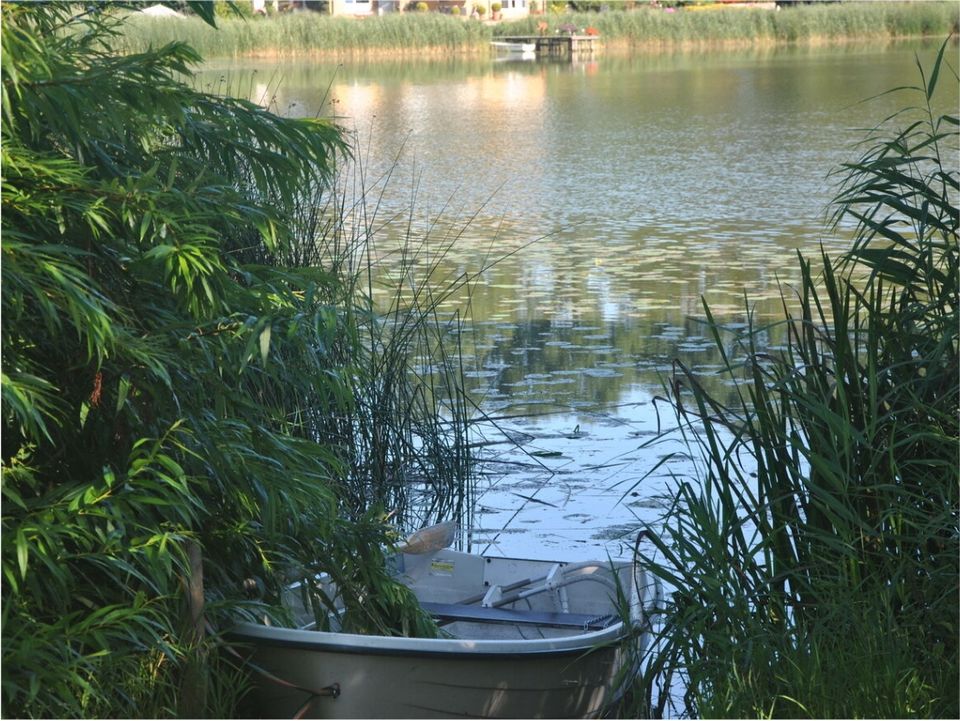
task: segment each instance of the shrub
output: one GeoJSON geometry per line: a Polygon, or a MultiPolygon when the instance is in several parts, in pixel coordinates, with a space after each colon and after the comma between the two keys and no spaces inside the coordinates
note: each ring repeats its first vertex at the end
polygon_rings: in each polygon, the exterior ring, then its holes
{"type": "Polygon", "coordinates": [[[217,18],[240,17],[248,18],[253,16],[252,7],[249,2],[229,2],[226,0],[214,0],[213,5],[215,14],[217,18]]]}
{"type": "MultiPolygon", "coordinates": [[[[343,593],[356,631],[432,630],[426,617],[388,574],[382,551],[393,539],[381,508],[397,509],[409,524],[439,520],[464,498],[442,480],[465,470],[463,426],[438,412],[425,419],[418,410],[437,400],[436,382],[411,375],[407,350],[435,349],[449,328],[421,334],[427,301],[416,293],[386,321],[376,315],[345,260],[360,248],[335,251],[342,236],[326,237],[317,229],[358,226],[331,201],[334,170],[349,154],[338,127],[317,119],[282,119],[253,103],[197,91],[188,76],[200,57],[182,42],[127,56],[111,49],[120,19],[108,13],[78,13],[71,3],[7,4],[2,11],[3,85],[2,147],[2,453],[2,712],[9,717],[234,717],[243,686],[192,618],[201,611],[218,628],[245,617],[289,621],[278,600],[287,582],[328,571],[343,593]],[[185,587],[201,592],[207,604],[186,614],[185,587]],[[422,507],[407,502],[413,488],[427,494],[422,507]],[[263,597],[247,599],[248,578],[263,597]]],[[[212,23],[214,7],[198,1],[191,6],[212,23]]]]}

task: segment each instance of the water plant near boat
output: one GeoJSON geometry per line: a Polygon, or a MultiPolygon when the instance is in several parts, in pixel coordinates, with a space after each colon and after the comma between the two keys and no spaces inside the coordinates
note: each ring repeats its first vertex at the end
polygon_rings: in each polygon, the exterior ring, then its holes
{"type": "Polygon", "coordinates": [[[810,260],[798,255],[802,273],[793,314],[784,302],[788,341],[781,350],[760,350],[761,327],[752,326],[732,336],[703,308],[718,349],[724,354],[724,375],[736,383],[736,402],[721,403],[706,390],[697,374],[678,363],[670,386],[677,419],[703,461],[700,482],[681,482],[661,533],[650,533],[656,552],[647,563],[674,591],[644,677],[645,702],[662,715],[672,688],[683,687],[685,710],[700,717],[955,717],[959,714],[957,629],[960,544],[957,472],[960,308],[958,117],[934,113],[935,93],[945,74],[957,75],[946,60],[950,39],[942,47],[931,70],[920,67],[921,84],[910,89],[921,101],[869,131],[861,158],[840,168],[842,183],[835,201],[834,230],[855,226],[852,250],[838,262],[822,254],[818,273],[810,260]]]}
{"type": "MultiPolygon", "coordinates": [[[[462,507],[467,458],[455,374],[432,376],[435,393],[409,373],[412,352],[427,353],[448,330],[418,284],[419,302],[397,306],[388,319],[377,313],[363,283],[362,245],[369,236],[338,192],[338,174],[349,164],[350,149],[338,128],[323,120],[282,118],[252,103],[195,90],[186,80],[200,56],[181,42],[126,56],[115,51],[118,17],[65,2],[3,6],[2,362],[3,466],[2,573],[2,707],[5,717],[233,716],[244,687],[241,671],[218,653],[214,630],[239,617],[288,620],[278,601],[290,580],[326,572],[338,583],[354,629],[388,635],[432,625],[386,567],[383,550],[396,540],[393,525],[430,523],[462,507]]],[[[212,5],[193,2],[195,10],[213,23],[212,5]]]]}

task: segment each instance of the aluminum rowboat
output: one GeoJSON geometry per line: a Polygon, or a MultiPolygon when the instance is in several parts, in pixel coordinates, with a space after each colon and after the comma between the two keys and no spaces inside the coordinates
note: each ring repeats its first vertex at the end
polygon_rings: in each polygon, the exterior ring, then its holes
{"type": "Polygon", "coordinates": [[[575,718],[596,717],[620,696],[620,677],[631,674],[648,638],[646,612],[655,605],[655,587],[632,562],[568,563],[485,557],[445,549],[420,555],[402,554],[397,557],[398,573],[449,637],[430,639],[374,636],[241,624],[228,635],[237,646],[246,646],[252,663],[273,677],[259,676],[250,699],[253,713],[262,717],[351,718],[575,718]],[[623,597],[630,609],[617,608],[617,584],[623,597]]]}

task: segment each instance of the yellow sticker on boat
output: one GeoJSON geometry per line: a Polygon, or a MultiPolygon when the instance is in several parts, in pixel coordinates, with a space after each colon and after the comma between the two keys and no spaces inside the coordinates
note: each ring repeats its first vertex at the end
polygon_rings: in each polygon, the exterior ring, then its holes
{"type": "Polygon", "coordinates": [[[441,560],[433,560],[431,563],[431,574],[438,575],[453,575],[455,565],[453,561],[441,560]]]}

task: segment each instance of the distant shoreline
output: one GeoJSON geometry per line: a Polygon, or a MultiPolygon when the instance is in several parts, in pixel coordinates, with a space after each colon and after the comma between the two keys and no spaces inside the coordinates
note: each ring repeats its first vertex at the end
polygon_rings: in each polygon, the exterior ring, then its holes
{"type": "MultiPolygon", "coordinates": [[[[823,37],[807,38],[801,41],[780,41],[764,39],[751,40],[739,40],[633,41],[625,39],[609,40],[598,47],[598,54],[624,55],[629,54],[690,53],[719,51],[765,50],[777,48],[799,47],[818,48],[853,46],[861,45],[874,47],[907,42],[928,41],[934,46],[943,39],[928,35],[881,37],[877,36],[829,38],[823,37]]],[[[432,59],[450,58],[450,48],[442,46],[412,48],[375,48],[320,50],[306,50],[295,55],[273,48],[262,48],[242,55],[226,56],[211,56],[209,60],[228,60],[232,58],[271,61],[306,59],[335,60],[358,58],[373,60],[407,60],[413,57],[432,59]]],[[[454,54],[458,57],[478,57],[492,53],[487,44],[463,47],[454,54]]],[[[954,40],[960,44],[960,37],[954,40]]]]}
{"type": "Polygon", "coordinates": [[[600,33],[601,49],[612,52],[655,52],[785,46],[826,46],[853,43],[871,43],[930,38],[940,41],[960,26],[960,4],[949,2],[877,2],[804,6],[784,10],[744,9],[710,12],[643,10],[532,16],[526,19],[494,24],[461,19],[437,13],[410,13],[355,19],[300,13],[253,19],[221,19],[216,30],[194,17],[155,18],[146,16],[130,18],[117,40],[120,51],[139,52],[174,41],[185,41],[207,59],[240,58],[278,59],[363,57],[372,59],[476,55],[489,52],[489,43],[504,34],[533,35],[541,31],[537,23],[548,23],[548,34],[565,25],[594,28],[600,33]]]}

